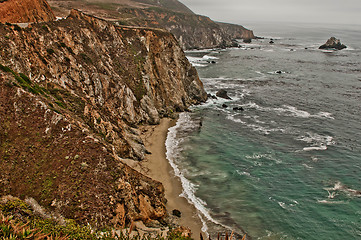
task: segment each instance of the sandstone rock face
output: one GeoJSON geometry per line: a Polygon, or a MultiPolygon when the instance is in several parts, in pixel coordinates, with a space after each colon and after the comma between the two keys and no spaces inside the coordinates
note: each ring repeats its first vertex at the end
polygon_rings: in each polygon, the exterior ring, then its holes
{"type": "Polygon", "coordinates": [[[51,21],[55,19],[55,17],[48,3],[44,0],[6,0],[4,1],[0,1],[0,22],[5,23],[5,22],[14,23],[21,23],[36,22],[51,21]]]}
{"type": "Polygon", "coordinates": [[[336,37],[331,37],[331,38],[327,40],[327,42],[323,45],[318,48],[321,49],[332,49],[341,50],[345,48],[348,48],[343,44],[341,44],[340,40],[335,38],[336,37]]]}
{"type": "Polygon", "coordinates": [[[24,29],[0,24],[0,118],[2,122],[0,128],[0,193],[22,197],[32,197],[44,206],[83,223],[89,223],[95,226],[110,225],[122,227],[134,220],[150,221],[164,218],[166,214],[163,185],[144,176],[122,163],[122,159],[129,158],[140,160],[144,158],[145,149],[136,126],[141,123],[157,124],[160,118],[186,109],[192,104],[196,104],[206,100],[207,96],[195,70],[188,61],[173,35],[165,31],[142,28],[118,27],[106,21],[86,15],[74,10],[68,18],[60,21],[36,24],[24,29]]]}

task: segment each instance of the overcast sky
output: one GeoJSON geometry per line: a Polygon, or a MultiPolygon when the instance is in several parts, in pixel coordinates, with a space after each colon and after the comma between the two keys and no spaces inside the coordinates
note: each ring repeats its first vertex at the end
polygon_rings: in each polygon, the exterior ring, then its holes
{"type": "Polygon", "coordinates": [[[178,0],[186,5],[193,11],[198,14],[209,16],[214,20],[242,24],[242,23],[263,22],[295,22],[318,23],[330,23],[353,24],[361,25],[361,0],[178,0]]]}

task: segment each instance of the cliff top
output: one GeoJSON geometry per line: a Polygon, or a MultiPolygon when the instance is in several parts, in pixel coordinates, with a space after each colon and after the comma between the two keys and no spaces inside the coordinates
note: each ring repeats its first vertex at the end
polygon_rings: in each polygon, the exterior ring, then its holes
{"type": "Polygon", "coordinates": [[[145,9],[152,8],[158,8],[167,9],[175,12],[179,12],[189,14],[193,14],[193,12],[183,4],[176,0],[110,0],[105,0],[101,1],[95,0],[89,0],[85,2],[80,0],[67,1],[65,0],[49,0],[48,2],[53,9],[56,15],[63,17],[67,16],[72,9],[79,9],[88,14],[100,17],[107,20],[118,20],[122,17],[118,10],[125,8],[145,9]]]}

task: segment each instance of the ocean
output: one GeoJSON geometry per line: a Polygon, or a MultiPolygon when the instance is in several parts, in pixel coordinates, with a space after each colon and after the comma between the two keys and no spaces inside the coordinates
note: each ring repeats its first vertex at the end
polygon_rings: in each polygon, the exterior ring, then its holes
{"type": "Polygon", "coordinates": [[[207,92],[213,95],[220,89],[226,90],[231,100],[210,98],[205,104],[192,107],[192,112],[180,114],[177,124],[169,130],[166,145],[168,158],[177,176],[181,178],[183,189],[182,195],[195,205],[204,224],[203,228],[214,238],[220,232],[233,230],[241,235],[244,230],[252,239],[361,239],[361,26],[330,26],[310,24],[259,24],[252,27],[256,35],[266,39],[253,40],[251,44],[241,44],[242,48],[196,50],[186,52],[187,57],[196,68],[207,92]],[[338,38],[349,48],[339,51],[330,51],[317,49],[332,36],[338,38]],[[242,107],[244,111],[232,109],[242,107]],[[275,44],[269,43],[271,37],[275,44]]]}

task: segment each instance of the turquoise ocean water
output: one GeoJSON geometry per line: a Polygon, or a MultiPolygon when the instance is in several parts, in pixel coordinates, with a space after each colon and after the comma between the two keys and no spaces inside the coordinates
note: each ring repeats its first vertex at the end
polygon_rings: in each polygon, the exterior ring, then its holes
{"type": "Polygon", "coordinates": [[[196,206],[204,223],[204,229],[212,236],[226,229],[232,229],[241,234],[242,229],[255,239],[361,239],[361,26],[321,26],[309,25],[269,26],[261,24],[253,27],[256,35],[267,37],[238,48],[223,50],[203,50],[186,52],[187,57],[196,67],[207,92],[213,95],[220,89],[225,89],[233,100],[209,99],[204,105],[193,107],[192,113],[182,113],[176,126],[170,129],[167,140],[167,156],[177,175],[181,177],[184,190],[183,196],[196,206]],[[349,48],[341,51],[322,51],[317,48],[332,36],[340,39],[349,48]],[[235,111],[232,107],[243,107],[244,111],[235,111]],[[275,44],[269,44],[270,38],[274,39],[275,44]],[[221,106],[226,103],[227,109],[221,106]]]}

